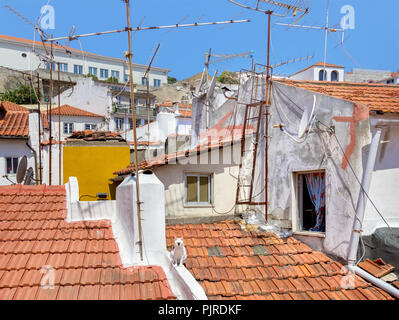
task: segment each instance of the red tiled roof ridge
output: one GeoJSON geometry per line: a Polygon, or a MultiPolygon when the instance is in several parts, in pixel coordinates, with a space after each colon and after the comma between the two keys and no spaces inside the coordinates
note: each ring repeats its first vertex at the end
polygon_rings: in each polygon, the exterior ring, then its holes
{"type": "Polygon", "coordinates": [[[395,113],[399,113],[399,86],[377,83],[360,83],[315,81],[284,79],[276,79],[274,82],[314,92],[354,103],[361,104],[368,107],[372,111],[378,111],[395,113]]]}
{"type": "Polygon", "coordinates": [[[1,106],[3,106],[6,112],[25,112],[29,113],[29,109],[27,109],[27,108],[17,104],[16,103],[5,100],[6,101],[1,101],[1,106]]]}
{"type": "Polygon", "coordinates": [[[299,80],[287,78],[276,78],[272,80],[276,82],[289,83],[307,83],[320,86],[326,85],[337,86],[350,86],[369,87],[373,87],[373,86],[377,87],[398,88],[398,85],[381,83],[374,82],[370,83],[366,82],[360,82],[338,81],[328,81],[306,80],[299,80]]]}
{"type": "Polygon", "coordinates": [[[2,117],[0,120],[0,136],[6,137],[23,138],[27,138],[29,133],[29,110],[26,108],[11,102],[7,101],[2,101],[0,107],[2,117]]]}
{"type": "MultiPolygon", "coordinates": [[[[51,113],[52,115],[56,115],[61,114],[59,115],[74,116],[81,116],[96,117],[103,118],[103,116],[98,114],[97,114],[66,104],[51,109],[51,113]]],[[[47,114],[47,111],[43,113],[47,114]]]]}

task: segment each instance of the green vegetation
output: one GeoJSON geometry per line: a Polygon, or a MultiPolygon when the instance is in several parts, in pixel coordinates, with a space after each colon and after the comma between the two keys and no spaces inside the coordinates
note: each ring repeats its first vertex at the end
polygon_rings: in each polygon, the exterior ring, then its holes
{"type": "Polygon", "coordinates": [[[88,74],[83,77],[90,77],[94,80],[98,80],[98,77],[94,75],[90,74],[88,74]]]}
{"type": "Polygon", "coordinates": [[[225,84],[238,84],[239,82],[236,75],[233,72],[229,71],[223,71],[217,79],[218,82],[225,84]]]}
{"type": "Polygon", "coordinates": [[[177,79],[174,77],[172,77],[168,76],[168,84],[173,84],[177,82],[177,79]]]}
{"type": "Polygon", "coordinates": [[[107,79],[107,82],[114,83],[118,83],[119,82],[117,78],[115,77],[111,77],[107,79]]]}
{"type": "Polygon", "coordinates": [[[37,99],[34,92],[33,88],[30,86],[19,83],[18,88],[14,90],[6,89],[6,90],[1,96],[1,100],[4,101],[9,101],[18,104],[35,104],[37,103],[37,99]]]}

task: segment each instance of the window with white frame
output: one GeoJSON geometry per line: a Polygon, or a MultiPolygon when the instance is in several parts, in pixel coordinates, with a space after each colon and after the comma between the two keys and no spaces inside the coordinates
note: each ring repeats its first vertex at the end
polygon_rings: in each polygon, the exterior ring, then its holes
{"type": "Polygon", "coordinates": [[[161,80],[159,79],[153,79],[153,86],[156,87],[160,87],[161,85],[161,80]]]}
{"type": "Polygon", "coordinates": [[[64,126],[64,134],[72,134],[73,130],[73,123],[64,123],[63,128],[64,126]]]}
{"type": "Polygon", "coordinates": [[[118,130],[122,130],[123,128],[123,118],[115,118],[115,123],[117,131],[118,130]]]}
{"type": "Polygon", "coordinates": [[[296,218],[297,223],[295,231],[309,231],[322,233],[325,232],[326,226],[326,220],[325,216],[326,212],[325,208],[326,206],[326,185],[325,178],[326,176],[325,171],[313,171],[309,172],[300,172],[295,174],[296,179],[297,207],[298,216],[296,218]]]}
{"type": "Polygon", "coordinates": [[[66,63],[59,63],[59,70],[62,72],[68,72],[68,64],[66,63]]]}
{"type": "MultiPolygon", "coordinates": [[[[50,70],[51,64],[49,62],[45,62],[45,69],[50,70]]],[[[51,69],[55,70],[55,64],[54,61],[52,65],[54,67],[51,69]]]]}
{"type": "Polygon", "coordinates": [[[100,69],[100,77],[103,78],[108,78],[108,70],[106,69],[100,69]]]}
{"type": "Polygon", "coordinates": [[[83,74],[83,66],[81,65],[74,65],[74,73],[77,74],[83,74]]]}
{"type": "Polygon", "coordinates": [[[85,130],[96,130],[96,124],[85,124],[85,130]]]}
{"type": "Polygon", "coordinates": [[[129,82],[129,75],[128,74],[124,74],[124,80],[125,82],[129,82]]]}
{"type": "Polygon", "coordinates": [[[147,78],[146,77],[142,77],[141,80],[142,85],[147,85],[147,78]]]}
{"type": "Polygon", "coordinates": [[[6,160],[6,173],[9,174],[16,174],[19,160],[17,157],[7,157],[6,160]]]}
{"type": "Polygon", "coordinates": [[[115,70],[112,70],[111,72],[111,76],[119,80],[120,74],[120,72],[115,70]]]}
{"type": "Polygon", "coordinates": [[[92,75],[97,76],[97,68],[95,67],[89,67],[89,74],[92,75]]]}
{"type": "Polygon", "coordinates": [[[185,204],[190,205],[211,205],[211,174],[185,174],[185,204]]]}

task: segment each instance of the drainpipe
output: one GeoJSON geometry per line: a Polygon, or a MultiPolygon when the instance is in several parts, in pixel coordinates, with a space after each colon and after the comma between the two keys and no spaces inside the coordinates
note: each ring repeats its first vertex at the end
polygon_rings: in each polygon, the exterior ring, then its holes
{"type": "Polygon", "coordinates": [[[362,230],[362,225],[364,218],[366,203],[366,195],[369,191],[373,171],[377,155],[378,148],[383,128],[388,125],[399,125],[399,121],[394,121],[385,120],[383,121],[379,121],[376,125],[376,131],[372,139],[369,152],[366,168],[363,174],[362,183],[356,210],[356,214],[348,252],[348,263],[347,268],[360,276],[386,291],[397,298],[399,298],[399,290],[388,284],[388,283],[373,276],[356,265],[357,251],[360,237],[362,230]]]}
{"type": "MultiPolygon", "coordinates": [[[[32,151],[34,155],[35,169],[35,179],[39,178],[38,177],[38,167],[37,154],[36,152],[29,143],[27,140],[26,144],[28,148],[32,151]]],[[[38,184],[37,182],[36,180],[36,184],[38,184]]]]}

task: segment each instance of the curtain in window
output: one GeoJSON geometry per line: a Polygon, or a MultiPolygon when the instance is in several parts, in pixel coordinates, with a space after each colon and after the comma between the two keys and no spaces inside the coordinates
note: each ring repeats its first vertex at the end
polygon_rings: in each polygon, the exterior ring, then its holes
{"type": "Polygon", "coordinates": [[[324,214],[321,209],[325,207],[325,173],[323,172],[317,173],[305,174],[306,182],[308,191],[316,212],[316,225],[309,231],[325,231],[325,219],[324,214]]]}

